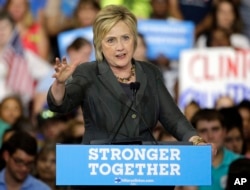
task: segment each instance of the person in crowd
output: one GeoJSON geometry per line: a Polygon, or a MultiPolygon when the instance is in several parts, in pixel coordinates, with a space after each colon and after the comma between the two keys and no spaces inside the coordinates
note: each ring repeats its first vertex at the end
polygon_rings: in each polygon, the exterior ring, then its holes
{"type": "Polygon", "coordinates": [[[248,180],[250,175],[250,159],[248,158],[243,158],[245,157],[237,159],[230,164],[228,172],[228,176],[225,190],[240,190],[238,189],[245,190],[250,189],[250,184],[248,180]],[[243,184],[243,181],[240,180],[242,179],[246,179],[246,182],[245,180],[243,184]],[[237,186],[235,182],[239,182],[237,184],[237,186]]]}
{"type": "Polygon", "coordinates": [[[32,136],[36,138],[37,136],[37,127],[33,125],[33,124],[30,119],[30,118],[23,116],[17,119],[13,125],[11,125],[9,129],[5,130],[4,134],[2,139],[3,143],[7,141],[16,131],[24,131],[28,133],[32,136]]]}
{"type": "Polygon", "coordinates": [[[3,99],[0,104],[0,146],[1,148],[3,135],[6,130],[10,129],[13,124],[20,118],[24,116],[24,110],[22,102],[20,98],[20,97],[14,95],[12,96],[8,96],[3,99]]]}
{"type": "Polygon", "coordinates": [[[250,47],[250,43],[248,38],[243,34],[243,27],[240,15],[239,14],[238,8],[234,3],[233,1],[229,0],[219,0],[215,5],[212,12],[212,24],[210,28],[205,31],[204,32],[204,33],[199,36],[196,42],[196,47],[200,48],[205,47],[206,47],[207,36],[210,32],[212,30],[217,28],[221,28],[225,30],[230,36],[230,42],[231,46],[237,49],[248,48],[250,47]]]}
{"type": "Polygon", "coordinates": [[[73,40],[71,44],[67,47],[67,51],[69,59],[72,61],[77,60],[81,60],[82,62],[86,62],[90,60],[90,58],[92,50],[92,44],[86,39],[82,37],[77,37],[77,38],[73,40]]]}
{"type": "Polygon", "coordinates": [[[31,173],[34,165],[37,152],[37,144],[36,139],[27,133],[21,131],[17,131],[12,135],[8,141],[4,143],[2,149],[2,153],[6,166],[1,170],[0,175],[0,189],[12,189],[10,190],[18,189],[35,190],[33,189],[40,190],[50,190],[49,186],[34,177],[33,177],[31,173]]]}
{"type": "MultiPolygon", "coordinates": [[[[30,50],[24,48],[21,42],[18,32],[15,27],[15,23],[10,15],[6,12],[0,10],[0,73],[0,101],[5,97],[9,95],[16,94],[20,95],[21,98],[26,107],[28,107],[32,100],[35,86],[37,82],[38,82],[46,76],[52,66],[47,62],[42,59],[30,50]]],[[[31,110],[25,110],[28,112],[31,110]]]]}
{"type": "MultiPolygon", "coordinates": [[[[11,128],[6,129],[3,134],[1,144],[2,144],[6,143],[15,132],[19,131],[23,131],[29,133],[31,136],[36,137],[36,130],[35,126],[32,125],[31,121],[27,118],[23,116],[17,119],[14,124],[9,127],[11,128]]],[[[0,149],[0,170],[2,170],[5,166],[4,160],[2,156],[2,149],[0,149]]]]}
{"type": "Polygon", "coordinates": [[[224,123],[226,131],[226,133],[224,145],[226,148],[238,154],[244,155],[246,146],[243,131],[243,121],[241,116],[236,106],[232,106],[234,107],[229,107],[220,109],[219,112],[223,115],[224,119],[224,123]]]}
{"type": "Polygon", "coordinates": [[[242,118],[243,122],[243,128],[244,138],[246,142],[246,151],[245,156],[249,158],[250,158],[250,101],[246,99],[244,99],[236,105],[240,114],[242,118]]]}
{"type": "Polygon", "coordinates": [[[31,12],[29,0],[7,0],[3,9],[7,11],[10,14],[14,21],[17,29],[20,34],[21,40],[24,48],[26,48],[30,50],[40,57],[45,60],[48,60],[50,55],[49,54],[50,51],[49,40],[44,27],[43,25],[35,20],[31,12]]]}
{"type": "MultiPolygon", "coordinates": [[[[92,49],[92,44],[86,39],[82,37],[77,37],[71,42],[67,48],[68,59],[73,62],[77,60],[81,61],[82,62],[86,62],[90,60],[92,49]]],[[[51,77],[54,73],[54,69],[52,68],[48,74],[49,75],[38,83],[36,88],[33,100],[32,110],[32,114],[35,118],[39,113],[43,111],[43,107],[47,105],[46,96],[47,98],[47,92],[53,80],[51,77]]]]}
{"type": "Polygon", "coordinates": [[[184,108],[184,114],[189,122],[190,120],[191,122],[191,119],[195,113],[199,110],[200,110],[200,105],[195,101],[193,100],[189,102],[184,108]]]}
{"type": "MultiPolygon", "coordinates": [[[[131,139],[138,138],[139,141],[153,141],[152,130],[158,121],[178,140],[192,142],[197,145],[206,143],[203,139],[198,136],[195,130],[179,109],[172,98],[164,84],[161,73],[155,65],[132,59],[137,45],[137,19],[128,9],[122,6],[111,5],[105,7],[99,12],[93,25],[94,43],[95,49],[96,61],[83,64],[77,61],[67,65],[66,59],[62,59],[56,58],[55,73],[53,76],[55,80],[48,92],[47,100],[50,109],[55,112],[66,113],[71,111],[80,105],[82,106],[85,122],[85,131],[82,142],[84,144],[91,144],[98,139],[104,142],[116,143],[125,140],[132,144],[131,139]],[[66,82],[71,77],[70,81],[66,82]]],[[[216,150],[212,145],[214,154],[216,150]]]]}
{"type": "MultiPolygon", "coordinates": [[[[57,36],[62,32],[68,31],[72,31],[76,29],[87,27],[91,27],[93,23],[94,18],[101,8],[100,4],[98,0],[79,0],[73,8],[73,13],[69,16],[65,15],[61,8],[63,4],[63,2],[59,0],[55,0],[51,1],[47,1],[46,4],[44,11],[45,19],[45,24],[47,31],[48,34],[50,38],[50,43],[52,47],[53,54],[53,58],[60,55],[59,50],[57,36]]],[[[73,0],[69,2],[72,4],[73,0]]]]}
{"type": "Polygon", "coordinates": [[[219,96],[215,101],[215,105],[214,108],[218,110],[222,108],[224,108],[231,107],[235,105],[235,101],[234,100],[231,96],[227,95],[221,95],[223,96],[219,96]]]}
{"type": "Polygon", "coordinates": [[[217,149],[217,153],[212,161],[212,182],[211,186],[205,186],[193,187],[193,189],[206,190],[223,190],[226,185],[226,178],[228,171],[229,165],[235,160],[242,156],[233,152],[225,148],[224,144],[226,135],[226,131],[223,116],[218,110],[210,108],[204,108],[197,111],[193,117],[192,116],[191,122],[196,129],[199,136],[201,136],[207,142],[214,143],[217,149]]]}
{"type": "Polygon", "coordinates": [[[53,112],[51,112],[48,108],[44,108],[44,109],[37,117],[38,124],[37,122],[38,128],[38,138],[40,141],[40,148],[39,146],[40,149],[42,145],[48,141],[52,141],[56,142],[61,143],[64,139],[63,135],[68,128],[67,121],[71,119],[73,116],[74,115],[73,112],[64,115],[53,112]]]}
{"type": "Polygon", "coordinates": [[[148,61],[147,56],[147,45],[144,37],[143,34],[139,33],[138,33],[137,37],[138,37],[137,41],[137,45],[136,49],[134,53],[134,59],[144,61],[148,61]]]}
{"type": "Polygon", "coordinates": [[[190,21],[194,24],[195,28],[194,34],[195,38],[196,39],[199,35],[205,31],[210,27],[212,22],[212,18],[211,9],[212,9],[214,0],[199,1],[181,0],[182,1],[176,0],[168,0],[169,2],[169,13],[172,17],[177,18],[181,20],[190,21]]]}
{"type": "Polygon", "coordinates": [[[230,35],[228,31],[222,28],[214,28],[208,31],[207,36],[206,46],[209,47],[232,47],[230,39],[230,35]]]}
{"type": "Polygon", "coordinates": [[[152,9],[150,16],[151,19],[167,19],[169,17],[169,13],[170,9],[169,8],[169,4],[168,0],[150,0],[150,2],[152,9]]]}
{"type": "Polygon", "coordinates": [[[60,10],[61,2],[60,0],[55,0],[51,1],[47,1],[46,8],[45,6],[45,11],[47,30],[49,34],[49,35],[53,36],[58,34],[63,31],[71,29],[86,27],[92,26],[93,23],[96,15],[100,10],[101,8],[99,2],[95,0],[79,0],[72,17],[67,18],[60,10]],[[54,26],[56,25],[57,27],[54,26]]]}
{"type": "Polygon", "coordinates": [[[35,177],[39,179],[45,183],[49,186],[50,186],[52,190],[56,190],[56,143],[52,142],[46,142],[42,147],[38,153],[35,165],[35,177]]]}
{"type": "MultiPolygon", "coordinates": [[[[39,114],[46,110],[43,109],[47,107],[47,98],[46,100],[48,90],[53,80],[52,76],[54,72],[54,68],[53,70],[52,68],[48,76],[43,80],[37,84],[37,87],[34,95],[32,112],[33,118],[34,123],[37,123],[36,118],[39,114]]],[[[67,48],[67,50],[68,58],[70,62],[79,61],[83,63],[89,61],[91,56],[92,49],[92,44],[86,39],[82,37],[77,37],[77,38],[73,40],[67,48]]],[[[81,119],[78,120],[84,121],[80,107],[76,109],[77,115],[80,115],[81,119]]]]}

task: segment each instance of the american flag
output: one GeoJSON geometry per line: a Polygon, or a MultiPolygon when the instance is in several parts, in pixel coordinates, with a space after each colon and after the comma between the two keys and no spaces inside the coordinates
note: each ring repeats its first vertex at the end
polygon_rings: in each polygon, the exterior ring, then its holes
{"type": "Polygon", "coordinates": [[[33,77],[32,77],[28,67],[28,63],[24,55],[24,49],[21,42],[19,34],[15,29],[13,33],[12,37],[9,43],[4,52],[3,57],[7,64],[9,68],[7,77],[6,82],[6,84],[13,92],[14,93],[18,94],[27,98],[31,98],[33,96],[34,88],[34,81],[33,77]]]}

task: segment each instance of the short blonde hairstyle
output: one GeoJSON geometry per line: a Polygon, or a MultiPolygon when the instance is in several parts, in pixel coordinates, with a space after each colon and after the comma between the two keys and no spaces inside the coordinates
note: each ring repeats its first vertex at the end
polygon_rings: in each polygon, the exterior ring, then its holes
{"type": "Polygon", "coordinates": [[[96,60],[99,62],[103,61],[104,57],[103,57],[101,44],[103,39],[110,30],[120,21],[122,21],[127,25],[131,32],[133,36],[134,40],[134,52],[137,46],[137,20],[134,14],[127,9],[126,7],[118,5],[109,5],[105,7],[98,13],[98,14],[94,22],[93,27],[93,35],[94,33],[93,41],[94,43],[96,60]]]}

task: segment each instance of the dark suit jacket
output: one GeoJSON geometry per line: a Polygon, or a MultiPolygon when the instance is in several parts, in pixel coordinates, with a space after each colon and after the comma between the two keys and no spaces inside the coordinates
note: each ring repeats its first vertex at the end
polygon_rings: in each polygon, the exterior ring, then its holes
{"type": "MultiPolygon", "coordinates": [[[[127,95],[117,80],[109,66],[105,61],[99,63],[95,62],[80,64],[76,69],[72,76],[72,80],[67,83],[65,96],[62,105],[56,106],[53,102],[53,98],[50,89],[47,98],[49,107],[53,111],[63,113],[68,112],[81,105],[84,113],[85,125],[85,133],[83,139],[83,144],[89,144],[91,140],[104,139],[111,138],[118,127],[125,114],[129,108],[132,100],[127,95]]],[[[133,60],[136,68],[136,79],[140,84],[140,88],[136,95],[135,101],[124,122],[117,136],[118,139],[125,138],[131,138],[140,136],[144,141],[152,141],[148,128],[152,130],[156,125],[158,119],[162,124],[173,136],[182,141],[187,141],[191,136],[196,135],[195,129],[189,123],[176,105],[164,84],[161,72],[155,65],[149,63],[133,60]]]]}

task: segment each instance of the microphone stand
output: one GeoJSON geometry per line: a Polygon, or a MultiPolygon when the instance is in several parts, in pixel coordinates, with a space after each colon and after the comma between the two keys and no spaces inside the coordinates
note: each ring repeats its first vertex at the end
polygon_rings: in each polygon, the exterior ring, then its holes
{"type": "Polygon", "coordinates": [[[132,101],[125,115],[120,123],[119,127],[118,127],[113,136],[111,139],[109,144],[110,144],[114,143],[114,141],[123,124],[124,124],[125,119],[127,118],[128,114],[132,107],[135,101],[136,94],[138,90],[140,87],[140,83],[138,82],[134,82],[130,83],[130,89],[131,89],[133,94],[132,101]]]}

